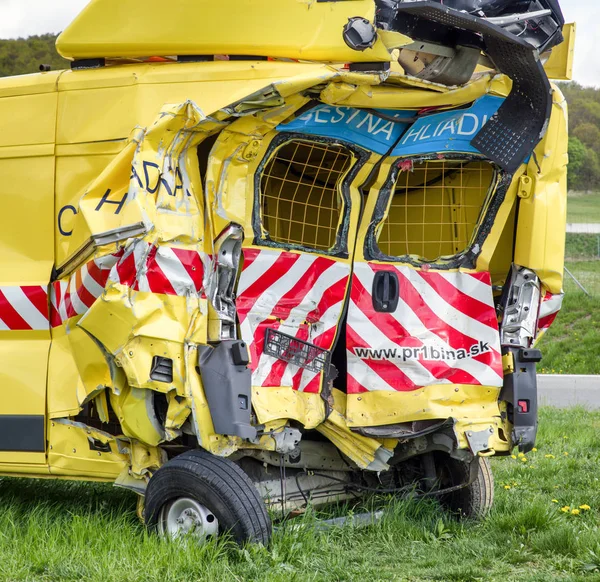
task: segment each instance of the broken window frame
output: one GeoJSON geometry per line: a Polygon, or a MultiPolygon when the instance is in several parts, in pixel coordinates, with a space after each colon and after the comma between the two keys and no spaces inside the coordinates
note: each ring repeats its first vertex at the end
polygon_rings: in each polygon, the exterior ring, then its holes
{"type": "Polygon", "coordinates": [[[414,164],[423,162],[440,160],[438,153],[415,157],[402,157],[395,161],[379,193],[364,241],[364,256],[367,261],[373,260],[383,262],[408,264],[418,268],[428,265],[441,270],[447,270],[459,268],[475,268],[476,261],[488,236],[513,179],[513,175],[504,171],[488,159],[482,156],[456,153],[458,154],[444,154],[444,160],[466,162],[481,161],[489,163],[495,171],[469,243],[464,250],[452,256],[439,257],[435,259],[427,259],[413,255],[390,256],[382,252],[378,244],[378,238],[380,234],[380,228],[388,217],[398,178],[402,170],[401,166],[409,161],[414,164]]]}
{"type": "Polygon", "coordinates": [[[371,153],[356,145],[342,140],[316,136],[300,133],[290,133],[286,132],[277,134],[272,140],[254,174],[254,197],[252,219],[252,225],[254,233],[253,245],[283,250],[299,251],[345,259],[349,258],[349,239],[352,200],[351,186],[360,171],[370,158],[371,153]],[[338,192],[341,197],[342,204],[338,224],[335,244],[328,250],[290,243],[283,243],[272,240],[263,223],[262,208],[262,194],[261,183],[265,169],[277,152],[287,145],[297,141],[313,144],[330,145],[346,148],[351,157],[351,164],[344,176],[338,183],[338,192]]]}

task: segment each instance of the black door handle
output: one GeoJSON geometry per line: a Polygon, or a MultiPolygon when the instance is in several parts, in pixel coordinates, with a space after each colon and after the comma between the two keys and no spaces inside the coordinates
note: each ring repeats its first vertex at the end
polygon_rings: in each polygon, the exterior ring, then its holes
{"type": "Polygon", "coordinates": [[[399,281],[396,273],[388,271],[380,271],[375,274],[373,285],[372,296],[373,306],[376,312],[387,313],[393,313],[397,308],[399,300],[399,281]]]}

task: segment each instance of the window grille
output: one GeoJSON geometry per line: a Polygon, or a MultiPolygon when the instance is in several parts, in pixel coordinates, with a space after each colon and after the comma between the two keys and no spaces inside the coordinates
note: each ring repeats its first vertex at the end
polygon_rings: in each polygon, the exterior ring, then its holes
{"type": "Polygon", "coordinates": [[[352,164],[353,158],[352,153],[342,146],[324,143],[295,140],[285,144],[277,150],[268,162],[261,177],[261,214],[263,227],[272,241],[290,245],[298,245],[319,250],[330,250],[335,246],[340,221],[344,205],[341,190],[341,184],[352,164]]]}
{"type": "Polygon", "coordinates": [[[417,255],[423,260],[432,261],[442,257],[454,256],[466,250],[471,243],[480,215],[495,181],[495,171],[489,163],[482,161],[431,160],[414,164],[410,170],[400,172],[396,181],[388,213],[378,237],[378,245],[382,253],[394,257],[417,255]]]}

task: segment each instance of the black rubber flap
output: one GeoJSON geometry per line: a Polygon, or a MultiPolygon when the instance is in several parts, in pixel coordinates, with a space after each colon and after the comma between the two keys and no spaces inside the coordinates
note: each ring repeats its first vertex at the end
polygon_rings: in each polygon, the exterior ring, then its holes
{"type": "Polygon", "coordinates": [[[389,1],[380,1],[387,9],[379,11],[379,18],[387,18],[388,22],[378,21],[378,27],[394,30],[406,34],[415,40],[439,42],[456,46],[462,44],[482,47],[498,69],[514,81],[512,91],[499,110],[478,133],[470,143],[480,152],[507,172],[514,173],[528,158],[545,133],[550,115],[552,103],[551,87],[536,50],[527,42],[497,26],[477,17],[451,9],[431,1],[403,2],[395,5],[393,13],[389,8],[389,1]],[[432,38],[432,30],[438,33],[439,38],[432,38]],[[389,21],[394,12],[396,17],[389,21]]]}
{"type": "Polygon", "coordinates": [[[255,439],[257,432],[256,428],[251,423],[251,372],[244,362],[248,361],[247,352],[245,358],[240,355],[247,351],[247,346],[240,340],[226,340],[214,346],[198,346],[198,366],[202,381],[204,391],[213,422],[215,433],[225,435],[238,436],[244,439],[255,439]]]}

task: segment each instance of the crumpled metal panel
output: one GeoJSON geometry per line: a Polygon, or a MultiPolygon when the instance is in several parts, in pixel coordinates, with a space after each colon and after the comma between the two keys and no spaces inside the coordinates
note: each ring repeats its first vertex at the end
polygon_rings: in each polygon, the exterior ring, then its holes
{"type": "MultiPolygon", "coordinates": [[[[475,386],[452,377],[452,391],[444,383],[418,387],[405,399],[395,391],[366,391],[345,395],[335,389],[326,403],[319,378],[289,369],[284,362],[261,357],[261,327],[267,324],[328,349],[332,347],[347,290],[351,259],[320,257],[318,275],[299,268],[315,256],[305,252],[260,248],[254,243],[253,210],[257,169],[278,130],[315,97],[327,106],[410,109],[464,105],[486,95],[505,97],[511,89],[508,78],[485,74],[460,89],[435,86],[396,73],[360,74],[323,67],[302,68],[298,77],[288,76],[207,117],[193,101],[165,106],[148,128],[136,128],[122,151],[85,191],[73,222],[73,243],[51,289],[51,321],[60,350],[52,366],[57,368],[70,357],[70,374],[79,376],[77,391],[69,398],[52,387],[49,406],[53,415],[75,415],[84,404],[93,402],[105,420],[110,402],[127,440],[119,443],[120,483],[142,482],[162,461],[160,445],[184,434],[195,436],[199,445],[215,454],[229,455],[241,447],[278,450],[277,440],[270,435],[249,442],[215,433],[200,376],[196,373],[197,346],[208,343],[209,305],[215,286],[214,239],[233,222],[244,231],[243,266],[237,290],[237,306],[242,336],[250,347],[253,372],[252,405],[258,421],[275,434],[283,434],[290,419],[320,431],[361,468],[383,470],[395,441],[385,442],[355,434],[349,427],[374,426],[432,418],[456,418],[455,431],[461,447],[468,447],[465,431],[490,431],[489,449],[507,450],[499,435],[498,389],[503,372],[494,358],[485,365],[498,377],[475,386]],[[163,383],[149,376],[155,355],[172,361],[172,379],[163,383]],[[197,147],[217,132],[205,176],[200,176],[197,147]],[[276,263],[282,268],[269,287],[266,276],[276,263]],[[305,282],[302,292],[286,296],[294,282],[305,282]],[[164,418],[157,414],[157,401],[162,402],[164,418]],[[295,263],[283,267],[286,258],[295,263]]],[[[532,255],[519,263],[535,269],[549,293],[558,293],[554,272],[548,276],[545,265],[560,263],[558,255],[538,257],[539,249],[520,250],[532,255]]],[[[521,237],[529,236],[532,222],[538,237],[549,225],[539,218],[540,204],[535,197],[520,204],[538,206],[519,215],[521,237]]],[[[556,111],[544,141],[538,147],[538,160],[552,150],[552,137],[562,144],[564,112],[556,111]]],[[[556,198],[562,185],[552,186],[551,175],[560,182],[563,168],[555,171],[544,161],[536,179],[556,198]]],[[[355,202],[359,199],[357,185],[365,183],[379,156],[373,153],[353,182],[355,202]]],[[[349,237],[356,240],[360,204],[353,202],[349,220],[349,237]]],[[[486,323],[491,316],[491,286],[486,281],[486,323]]],[[[79,460],[64,460],[66,471],[79,460]]],[[[68,441],[58,440],[62,455],[68,441]]],[[[526,172],[538,172],[531,161],[526,172]]],[[[358,236],[357,249],[365,242],[358,236]]]]}

